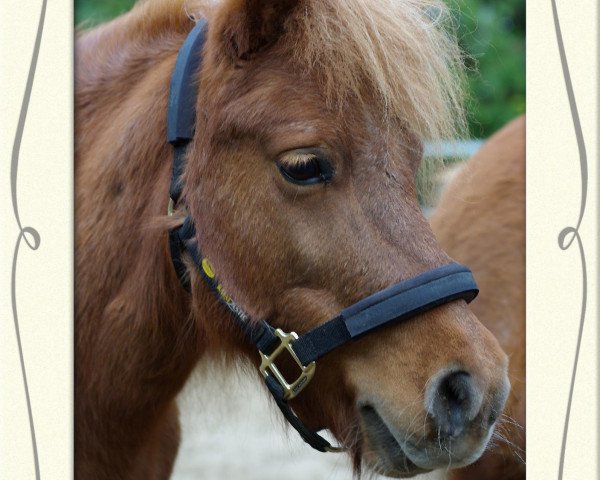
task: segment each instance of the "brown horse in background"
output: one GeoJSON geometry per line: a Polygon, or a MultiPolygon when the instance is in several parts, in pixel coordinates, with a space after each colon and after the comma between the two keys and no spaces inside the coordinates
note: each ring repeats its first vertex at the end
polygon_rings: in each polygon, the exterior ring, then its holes
{"type": "Polygon", "coordinates": [[[480,295],[471,305],[479,320],[492,331],[509,357],[509,376],[512,388],[500,425],[497,429],[497,438],[478,462],[466,468],[455,470],[451,478],[458,480],[521,480],[525,478],[525,238],[525,117],[512,122],[494,135],[462,169],[440,198],[439,205],[430,220],[433,230],[444,249],[455,259],[471,266],[480,287],[480,295]]]}
{"type": "MultiPolygon", "coordinates": [[[[166,217],[172,153],[165,140],[169,82],[177,53],[197,17],[207,17],[209,25],[196,107],[196,134],[187,151],[183,199],[197,228],[197,241],[231,295],[255,319],[264,318],[286,331],[306,332],[358,300],[389,285],[452,261],[440,248],[416,200],[415,177],[425,139],[453,138],[462,125],[460,55],[455,38],[446,31],[447,8],[438,1],[230,0],[204,7],[194,2],[147,0],[116,20],[80,35],[76,44],[75,107],[76,147],[75,477],[82,479],[164,479],[170,475],[180,439],[175,398],[197,363],[208,356],[258,363],[258,355],[191,267],[191,294],[181,287],[168,254],[167,231],[182,219],[182,212],[166,217]],[[327,184],[295,185],[280,172],[317,159],[330,165],[333,176],[327,184]]],[[[442,467],[456,467],[474,462],[485,449],[508,393],[507,358],[492,334],[477,319],[462,300],[456,300],[343,347],[319,361],[314,379],[291,405],[310,429],[328,428],[353,457],[356,464],[390,476],[406,476],[442,467]]]]}

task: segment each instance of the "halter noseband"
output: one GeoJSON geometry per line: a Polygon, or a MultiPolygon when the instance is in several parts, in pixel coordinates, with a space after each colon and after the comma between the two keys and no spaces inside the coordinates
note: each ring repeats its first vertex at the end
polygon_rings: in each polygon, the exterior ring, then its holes
{"type": "MultiPolygon", "coordinates": [[[[295,414],[287,403],[304,389],[314,375],[317,360],[331,351],[382,326],[409,318],[453,300],[462,299],[469,303],[478,295],[478,289],[470,270],[463,265],[451,264],[430,270],[391,286],[365,298],[341,311],[338,316],[300,336],[293,332],[287,333],[268,324],[265,320],[255,321],[228,295],[216,277],[214,269],[198,248],[195,227],[190,216],[186,216],[182,225],[169,231],[169,246],[174,267],[183,286],[189,290],[190,286],[182,256],[187,251],[204,280],[213,291],[219,301],[227,307],[233,319],[258,350],[261,358],[260,370],[268,388],[285,417],[307,443],[319,451],[341,451],[315,432],[309,430],[295,414]],[[300,375],[289,384],[274,362],[283,351],[287,351],[300,369],[300,375]]],[[[168,213],[172,213],[182,194],[180,177],[184,170],[186,146],[194,136],[196,116],[196,102],[198,91],[195,75],[201,68],[203,47],[206,37],[207,20],[200,20],[191,31],[179,52],[171,79],[167,121],[167,140],[174,148],[173,166],[168,213]]]]}

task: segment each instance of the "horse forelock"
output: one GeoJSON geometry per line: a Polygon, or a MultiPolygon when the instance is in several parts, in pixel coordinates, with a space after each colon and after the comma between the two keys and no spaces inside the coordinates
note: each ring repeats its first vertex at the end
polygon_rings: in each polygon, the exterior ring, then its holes
{"type": "MultiPolygon", "coordinates": [[[[321,79],[329,105],[342,106],[350,95],[364,102],[377,102],[383,114],[404,121],[423,140],[451,139],[462,136],[465,132],[463,109],[464,72],[462,55],[455,38],[452,14],[442,0],[374,0],[367,2],[360,0],[299,0],[285,22],[285,31],[279,41],[290,47],[284,50],[309,74],[321,79]]],[[[237,8],[251,8],[244,5],[260,2],[240,2],[236,0],[142,0],[135,6],[138,12],[136,26],[132,31],[137,34],[141,32],[163,33],[168,30],[190,29],[188,19],[207,18],[211,24],[213,20],[230,21],[221,17],[230,15],[237,8]]]]}

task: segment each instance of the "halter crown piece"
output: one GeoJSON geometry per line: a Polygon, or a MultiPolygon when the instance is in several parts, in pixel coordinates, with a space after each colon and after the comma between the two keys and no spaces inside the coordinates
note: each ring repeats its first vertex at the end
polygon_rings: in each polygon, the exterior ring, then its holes
{"type": "MultiPolygon", "coordinates": [[[[169,231],[169,246],[174,267],[183,286],[189,290],[190,286],[182,256],[185,251],[190,256],[202,277],[222,304],[229,310],[232,318],[256,347],[261,358],[260,370],[268,388],[285,417],[307,443],[320,452],[344,450],[333,446],[319,434],[308,429],[294,413],[288,403],[306,387],[315,373],[317,359],[346,343],[385,325],[407,319],[445,303],[460,299],[470,302],[478,295],[478,289],[470,270],[463,265],[451,264],[436,268],[398,283],[365,298],[341,311],[338,316],[300,336],[293,332],[287,333],[273,327],[263,320],[255,321],[226,293],[216,277],[214,269],[200,252],[192,219],[188,215],[182,225],[169,231]],[[300,368],[300,375],[289,384],[275,364],[275,360],[285,350],[300,368]]],[[[179,52],[171,79],[167,121],[167,140],[174,148],[173,166],[168,213],[172,214],[181,196],[182,188],[180,177],[184,170],[186,146],[194,136],[196,115],[197,83],[195,79],[202,66],[202,51],[206,36],[207,22],[201,19],[191,31],[179,52]]]]}

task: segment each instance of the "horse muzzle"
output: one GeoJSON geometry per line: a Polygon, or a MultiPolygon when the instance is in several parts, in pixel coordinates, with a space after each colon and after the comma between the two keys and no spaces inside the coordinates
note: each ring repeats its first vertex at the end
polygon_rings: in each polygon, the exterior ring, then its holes
{"type": "Polygon", "coordinates": [[[475,462],[483,453],[493,433],[498,417],[502,411],[510,390],[510,384],[505,370],[501,384],[487,392],[481,390],[472,376],[467,371],[455,369],[438,373],[429,383],[424,396],[424,416],[415,415],[409,423],[403,422],[401,416],[389,411],[381,402],[369,402],[363,399],[358,406],[365,443],[365,460],[374,471],[387,476],[402,478],[441,468],[459,468],[475,462]]]}

